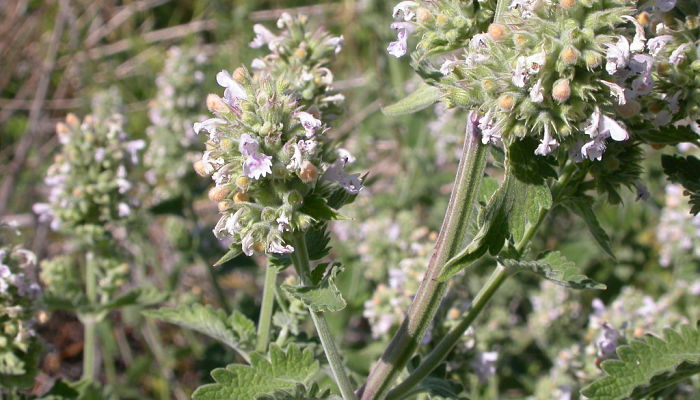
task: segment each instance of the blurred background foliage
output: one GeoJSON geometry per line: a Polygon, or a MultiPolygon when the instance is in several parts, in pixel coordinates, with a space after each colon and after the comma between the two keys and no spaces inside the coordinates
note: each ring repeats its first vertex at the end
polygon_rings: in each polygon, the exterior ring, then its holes
{"type": "MultiPolygon", "coordinates": [[[[158,89],[155,81],[171,46],[193,47],[209,56],[202,68],[206,92],[221,92],[213,77],[220,70],[248,64],[260,53],[248,47],[255,22],[272,26],[283,11],[307,14],[313,23],[345,37],[345,45],[334,67],[335,85],[346,96],[346,115],[332,130],[358,158],[354,169],[368,172],[367,187],[346,213],[353,219],[334,223],[333,255],[347,266],[341,286],[349,307],[329,317],[358,383],[384,348],[414,290],[405,281],[419,279],[446,206],[462,140],[464,112],[437,108],[400,118],[383,117],[379,109],[410,92],[419,83],[405,61],[386,56],[385,47],[393,35],[388,25],[394,1],[348,0],[334,1],[302,0],[274,1],[248,0],[4,0],[0,6],[0,219],[19,222],[26,244],[42,259],[63,253],[64,246],[31,212],[32,204],[44,198],[43,175],[59,144],[53,128],[69,112],[88,115],[94,95],[108,90],[122,97],[127,131],[133,139],[146,138],[148,105],[158,89]],[[391,313],[394,319],[376,320],[391,313]]],[[[555,375],[564,350],[591,345],[599,331],[591,324],[594,297],[609,305],[636,296],[646,296],[658,305],[661,296],[671,296],[670,306],[656,311],[676,315],[641,325],[642,333],[659,333],[665,325],[698,317],[699,257],[693,253],[700,228],[690,229],[691,246],[676,246],[669,264],[658,261],[673,237],[659,235],[659,223],[669,199],[659,160],[664,148],[649,150],[645,175],[649,199],[637,200],[637,193],[628,192],[621,206],[598,206],[601,223],[612,239],[616,260],[599,250],[582,221],[555,211],[533,245],[533,250],[558,249],[586,270],[587,275],[608,285],[607,291],[559,292],[551,285],[523,275],[508,283],[442,371],[467,388],[473,399],[520,398],[553,399],[551,388],[579,387],[598,372],[594,355],[582,356],[581,376],[564,379],[555,375]],[[498,351],[497,375],[470,373],[482,353],[498,351]],[[547,303],[554,290],[557,300],[547,303]]],[[[173,292],[173,303],[202,302],[240,310],[255,321],[260,300],[262,274],[254,259],[239,257],[214,270],[208,267],[225,252],[211,234],[217,208],[205,195],[206,183],[193,182],[192,207],[177,202],[149,210],[157,216],[146,220],[124,240],[136,260],[131,271],[131,286],[147,281],[173,292]]],[[[114,314],[101,326],[102,380],[112,386],[119,399],[184,399],[197,386],[209,380],[208,371],[234,361],[236,354],[220,345],[173,326],[144,322],[136,306],[114,314]]],[[[38,328],[47,348],[33,393],[40,394],[57,378],[78,378],[83,344],[80,323],[67,313],[54,312],[38,328]]],[[[431,336],[439,337],[465,308],[486,277],[456,278],[431,336]]],[[[688,398],[698,391],[680,389],[661,398],[688,398]]],[[[681,222],[692,225],[692,216],[681,209],[681,222]]],[[[476,268],[477,276],[487,273],[486,265],[476,268]]],[[[427,337],[423,354],[434,341],[427,337]]]]}

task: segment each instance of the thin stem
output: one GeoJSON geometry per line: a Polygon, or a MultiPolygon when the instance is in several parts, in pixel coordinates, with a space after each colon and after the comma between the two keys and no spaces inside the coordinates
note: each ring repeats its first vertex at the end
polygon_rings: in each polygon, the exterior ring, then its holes
{"type": "MultiPolygon", "coordinates": [[[[314,311],[309,308],[310,314],[335,379],[344,400],[356,400],[351,383],[345,371],[342,361],[326,319],[322,313],[314,311]]],[[[295,267],[304,285],[311,285],[309,256],[303,231],[293,235],[293,245],[295,249],[291,256],[295,267]]]]}
{"type": "MultiPolygon", "coordinates": [[[[448,333],[409,376],[404,381],[388,393],[387,400],[397,400],[403,398],[409,391],[426,377],[444,360],[489,301],[511,273],[511,272],[499,263],[486,283],[477,294],[472,305],[459,324],[451,329],[448,333]]],[[[561,193],[571,180],[574,175],[576,168],[575,164],[569,163],[563,167],[563,173],[552,188],[554,204],[558,202],[561,193]]],[[[548,214],[549,209],[542,209],[535,225],[529,226],[522,239],[516,246],[518,253],[522,252],[535,234],[548,214]]]]}
{"type": "MultiPolygon", "coordinates": [[[[83,361],[83,379],[93,380],[95,376],[95,358],[96,336],[96,319],[94,313],[89,313],[81,318],[84,326],[83,361]]],[[[97,279],[96,275],[94,253],[87,251],[86,256],[85,272],[86,292],[88,301],[91,306],[96,306],[97,300],[97,279]]]]}
{"type": "Polygon", "coordinates": [[[266,353],[269,341],[272,317],[274,305],[274,295],[276,283],[277,272],[278,272],[276,267],[268,265],[266,269],[263,295],[257,333],[258,339],[256,349],[257,352],[266,353]]]}
{"type": "Polygon", "coordinates": [[[393,382],[402,371],[416,350],[436,312],[444,295],[447,286],[446,282],[439,282],[438,278],[446,261],[453,257],[463,244],[471,214],[478,195],[486,164],[487,147],[481,142],[481,133],[473,128],[472,121],[468,121],[463,151],[458,168],[455,182],[441,230],[436,243],[433,255],[406,317],[379,361],[372,370],[363,389],[361,389],[362,400],[381,399],[385,396],[393,382]]]}

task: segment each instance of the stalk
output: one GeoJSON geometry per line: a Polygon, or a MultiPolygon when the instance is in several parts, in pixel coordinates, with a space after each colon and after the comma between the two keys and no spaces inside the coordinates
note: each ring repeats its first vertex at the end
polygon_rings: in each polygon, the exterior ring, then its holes
{"type": "MultiPolygon", "coordinates": [[[[505,281],[513,273],[499,263],[486,283],[477,294],[470,308],[459,324],[451,329],[448,333],[428,355],[421,363],[404,381],[389,392],[386,398],[388,400],[397,400],[403,398],[444,360],[473,322],[483,310],[489,301],[505,281]]],[[[572,162],[563,168],[563,172],[556,184],[552,187],[553,199],[554,204],[559,201],[562,191],[574,176],[575,166],[572,162]]],[[[529,227],[522,239],[516,246],[517,253],[522,252],[535,234],[548,214],[549,210],[541,210],[537,223],[529,227]]]]}
{"type": "MultiPolygon", "coordinates": [[[[351,383],[345,371],[342,361],[331,332],[323,313],[317,312],[309,308],[310,314],[336,382],[344,400],[356,400],[351,383]]],[[[293,240],[293,245],[295,250],[291,255],[296,270],[300,277],[303,285],[312,285],[310,274],[310,262],[304,234],[303,232],[294,233],[293,240]]]]}
{"type": "Polygon", "coordinates": [[[416,350],[439,306],[446,290],[447,283],[438,281],[438,277],[447,261],[457,253],[461,247],[468,227],[469,219],[478,195],[486,164],[487,147],[481,143],[481,136],[478,130],[470,129],[472,122],[468,120],[464,146],[457,172],[456,178],[444,220],[430,262],[406,317],[379,361],[372,370],[363,389],[361,388],[362,400],[383,399],[394,380],[402,371],[416,350]]]}
{"type": "MultiPolygon", "coordinates": [[[[95,376],[95,358],[96,336],[96,320],[95,316],[92,312],[81,317],[84,327],[83,360],[83,379],[93,380],[95,376]]],[[[94,308],[97,302],[97,296],[96,289],[97,281],[95,266],[94,253],[87,251],[86,256],[85,278],[86,284],[86,293],[89,304],[94,308]]]]}
{"type": "Polygon", "coordinates": [[[277,268],[272,266],[268,265],[266,270],[263,295],[257,333],[258,339],[256,347],[256,351],[263,353],[267,351],[269,341],[272,317],[274,305],[274,293],[276,284],[277,268]]]}

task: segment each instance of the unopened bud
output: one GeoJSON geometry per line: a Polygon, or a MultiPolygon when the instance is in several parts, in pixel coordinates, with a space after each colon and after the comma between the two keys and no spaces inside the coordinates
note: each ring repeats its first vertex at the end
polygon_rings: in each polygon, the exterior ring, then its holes
{"type": "Polygon", "coordinates": [[[513,39],[517,46],[523,46],[527,44],[528,40],[527,36],[523,34],[519,33],[517,33],[513,35],[513,39]]]}
{"type": "Polygon", "coordinates": [[[482,88],[486,91],[490,91],[494,89],[495,87],[495,82],[491,79],[484,79],[482,82],[482,88]]]}
{"type": "Polygon", "coordinates": [[[90,115],[88,115],[84,117],[83,122],[85,124],[90,125],[94,123],[94,117],[90,115]]]}
{"type": "Polygon", "coordinates": [[[295,48],[294,53],[293,53],[296,58],[302,59],[306,58],[307,54],[308,54],[305,48],[300,47],[296,49],[295,48]]]}
{"type": "Polygon", "coordinates": [[[230,109],[226,103],[216,94],[209,94],[206,99],[206,105],[208,109],[212,112],[225,113],[230,111],[230,109]]]}
{"type": "Polygon", "coordinates": [[[225,138],[224,138],[219,141],[220,148],[225,152],[230,152],[234,150],[234,143],[231,139],[225,138]]]}
{"type": "Polygon", "coordinates": [[[232,78],[237,82],[241,84],[242,84],[246,83],[248,79],[248,75],[246,70],[242,67],[238,67],[233,71],[232,78]]]}
{"type": "Polygon", "coordinates": [[[645,26],[649,24],[650,20],[650,16],[648,12],[644,11],[643,10],[636,18],[638,23],[641,25],[645,26]]]}
{"type": "Polygon", "coordinates": [[[71,113],[68,113],[66,116],[65,120],[67,124],[71,126],[76,127],[80,125],[80,122],[78,118],[75,114],[71,113]]]}
{"type": "Polygon", "coordinates": [[[238,203],[247,202],[249,198],[248,194],[244,192],[238,192],[234,195],[233,199],[235,203],[238,203]]]}
{"type": "Polygon", "coordinates": [[[601,56],[593,52],[584,52],[584,56],[587,68],[589,69],[593,69],[598,67],[601,63],[601,56]]]}
{"type": "Polygon", "coordinates": [[[264,252],[265,248],[265,244],[261,242],[256,242],[253,246],[254,250],[259,253],[264,252]]]}
{"type": "Polygon", "coordinates": [[[239,176],[236,180],[235,182],[237,187],[244,191],[248,189],[249,183],[250,181],[248,177],[244,176],[239,176]]]}
{"type": "Polygon", "coordinates": [[[227,188],[220,186],[214,186],[209,190],[208,195],[209,199],[213,201],[219,202],[225,199],[229,193],[229,191],[227,188]]]}
{"type": "Polygon", "coordinates": [[[448,317],[453,320],[459,318],[460,314],[461,314],[459,309],[452,307],[448,312],[448,317]]]}
{"type": "Polygon", "coordinates": [[[508,32],[507,33],[507,29],[504,25],[496,23],[492,23],[488,28],[488,33],[492,39],[492,40],[497,41],[503,40],[506,36],[508,32]]]}
{"type": "Polygon", "coordinates": [[[444,14],[439,14],[436,18],[436,23],[438,26],[442,26],[447,24],[449,21],[449,17],[444,14]]]}
{"type": "Polygon", "coordinates": [[[573,8],[576,4],[576,0],[560,0],[560,2],[559,3],[562,8],[569,9],[573,8]]]}
{"type": "Polygon", "coordinates": [[[206,165],[204,161],[202,160],[197,160],[193,165],[193,167],[197,174],[203,177],[205,177],[209,175],[207,172],[206,165]]]}
{"type": "Polygon", "coordinates": [[[666,74],[671,68],[671,66],[669,63],[665,62],[660,62],[658,65],[657,69],[658,73],[662,74],[666,74]]]}
{"type": "Polygon", "coordinates": [[[559,81],[554,84],[552,91],[552,97],[558,101],[558,102],[562,103],[568,100],[571,94],[571,90],[569,80],[564,79],[559,81]]]}
{"type": "Polygon", "coordinates": [[[312,163],[308,161],[304,161],[301,167],[301,170],[299,174],[300,179],[305,183],[309,183],[315,180],[318,176],[318,171],[316,167],[312,163]]]}
{"type": "Polygon", "coordinates": [[[666,146],[664,145],[666,144],[658,143],[650,143],[651,147],[657,150],[661,149],[666,146]]]}
{"type": "Polygon", "coordinates": [[[219,211],[219,212],[223,213],[224,212],[229,208],[230,204],[229,202],[225,201],[221,201],[217,203],[217,207],[219,211]]]}
{"type": "Polygon", "coordinates": [[[513,96],[511,95],[506,94],[501,96],[498,100],[498,107],[503,111],[508,111],[512,110],[515,104],[515,100],[513,96]]]}
{"type": "Polygon", "coordinates": [[[630,99],[626,101],[625,105],[617,106],[616,109],[618,114],[624,118],[630,118],[638,115],[641,110],[641,106],[639,102],[630,99]]]}
{"type": "Polygon", "coordinates": [[[433,19],[433,15],[432,14],[428,9],[423,7],[420,7],[416,9],[416,16],[417,22],[421,23],[425,23],[428,22],[433,19]]]}
{"type": "Polygon", "coordinates": [[[580,55],[579,51],[575,48],[570,46],[567,46],[560,54],[560,58],[564,63],[569,65],[574,64],[578,61],[580,55]]]}
{"type": "Polygon", "coordinates": [[[70,133],[70,129],[67,124],[59,121],[59,122],[56,123],[56,133],[60,135],[66,135],[70,133]]]}

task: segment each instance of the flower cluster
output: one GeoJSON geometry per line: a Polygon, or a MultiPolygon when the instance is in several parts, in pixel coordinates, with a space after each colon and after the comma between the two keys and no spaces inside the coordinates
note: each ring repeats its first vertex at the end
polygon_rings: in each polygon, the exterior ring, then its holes
{"type": "Polygon", "coordinates": [[[59,122],[56,128],[58,138],[62,146],[61,152],[55,156],[54,163],[49,167],[45,181],[50,190],[47,203],[36,203],[33,208],[42,221],[51,221],[52,229],[68,231],[75,229],[102,232],[104,224],[124,219],[132,213],[133,204],[128,195],[133,185],[128,176],[129,168],[138,163],[138,152],[146,146],[143,140],[129,140],[123,129],[123,118],[117,114],[102,119],[88,115],[81,122],[74,114],[68,114],[65,123],[59,122]]]}
{"type": "Polygon", "coordinates": [[[296,231],[304,231],[314,223],[332,219],[336,214],[333,208],[340,207],[330,198],[339,190],[351,195],[357,194],[362,186],[358,174],[348,175],[342,169],[354,159],[347,151],[335,148],[327,132],[329,128],[318,108],[306,108],[292,85],[282,77],[264,71],[251,75],[243,68],[238,68],[231,74],[224,70],[217,74],[217,82],[225,88],[223,98],[210,93],[206,104],[215,117],[195,124],[195,133],[208,133],[207,148],[201,160],[195,163],[195,170],[202,175],[211,175],[216,185],[209,191],[210,199],[217,202],[222,216],[213,231],[218,238],[231,237],[234,248],[240,248],[247,256],[257,252],[279,254],[289,253],[294,250],[284,235],[296,231]]]}
{"type": "Polygon", "coordinates": [[[321,114],[330,118],[340,113],[339,106],[344,102],[344,96],[332,89],[334,76],[329,67],[331,62],[341,50],[345,39],[341,36],[332,36],[321,28],[310,30],[308,26],[308,19],[305,15],[293,16],[284,12],[277,22],[277,27],[281,30],[277,35],[260,24],[254,25],[255,38],[249,45],[254,48],[267,47],[271,53],[263,57],[254,59],[251,65],[251,69],[278,77],[288,82],[291,88],[299,98],[300,105],[306,108],[317,108],[321,114]]]}
{"type": "Polygon", "coordinates": [[[148,170],[145,177],[153,187],[153,197],[157,200],[163,200],[180,195],[188,189],[187,184],[192,181],[190,174],[192,173],[191,164],[197,159],[194,149],[199,142],[192,128],[192,123],[199,118],[203,106],[201,99],[206,94],[202,91],[204,74],[201,70],[207,58],[205,54],[195,48],[186,48],[172,47],[168,51],[163,71],[159,75],[156,80],[158,91],[156,96],[149,105],[149,117],[151,124],[146,131],[150,143],[144,155],[144,163],[148,170]],[[185,135],[180,134],[184,129],[185,135]]]}
{"type": "MultiPolygon", "coordinates": [[[[2,237],[0,243],[0,327],[0,383],[4,382],[9,377],[16,377],[26,375],[33,366],[26,365],[32,359],[28,355],[36,344],[35,333],[33,328],[37,302],[41,289],[34,279],[34,267],[36,263],[36,257],[32,252],[5,242],[2,237]]],[[[1,233],[7,233],[6,226],[0,225],[1,233]]]]}
{"type": "Polygon", "coordinates": [[[412,34],[419,38],[414,56],[416,59],[450,51],[467,46],[471,37],[485,29],[493,17],[496,1],[490,0],[471,0],[467,1],[439,0],[437,1],[402,1],[393,8],[392,14],[396,22],[392,23],[391,28],[397,33],[397,40],[389,44],[387,50],[393,57],[401,57],[408,53],[408,39],[412,34]]]}
{"type": "Polygon", "coordinates": [[[630,17],[629,1],[604,2],[563,0],[557,3],[515,0],[505,15],[505,24],[492,23],[486,32],[472,37],[463,57],[445,61],[440,70],[444,76],[440,85],[449,104],[480,110],[474,121],[481,132],[484,143],[500,144],[504,140],[507,144],[518,138],[531,135],[541,142],[534,152],[543,156],[555,152],[564,142],[575,160],[601,160],[611,138],[615,143],[629,139],[627,127],[615,117],[615,107],[625,104],[624,88],[612,81],[609,73],[617,58],[614,47],[623,37],[615,39],[612,32],[624,32],[623,23],[630,17]]]}

